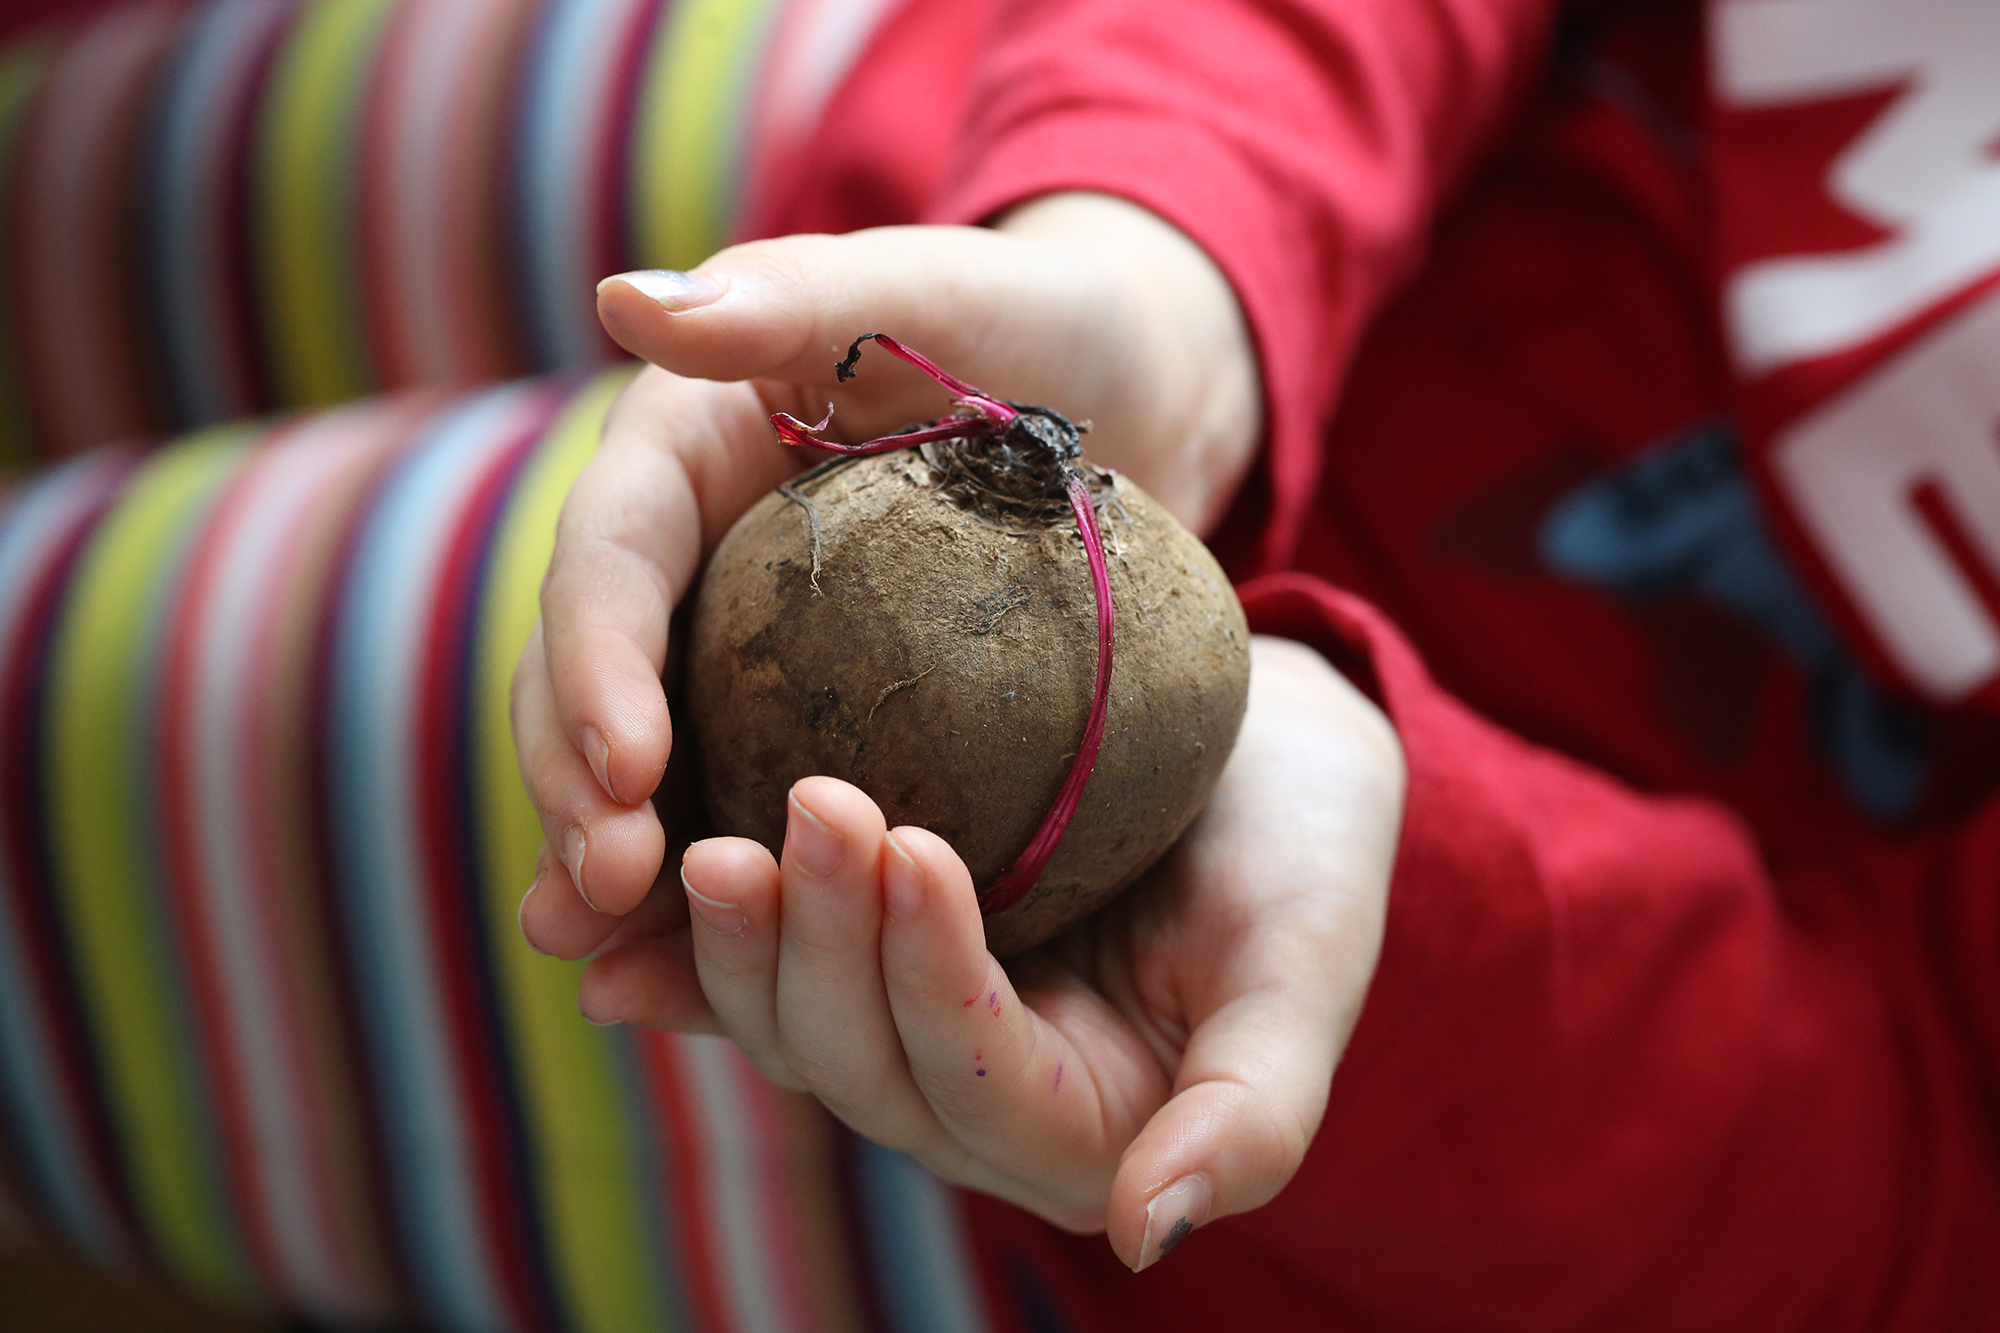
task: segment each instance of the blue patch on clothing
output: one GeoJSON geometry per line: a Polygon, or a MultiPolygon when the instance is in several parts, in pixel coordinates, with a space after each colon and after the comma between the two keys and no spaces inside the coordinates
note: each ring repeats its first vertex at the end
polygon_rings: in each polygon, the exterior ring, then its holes
{"type": "Polygon", "coordinates": [[[1918,713],[1879,690],[1866,678],[1772,541],[1742,465],[1734,430],[1724,422],[1708,422],[1654,446],[1635,460],[1572,491],[1546,514],[1538,541],[1545,564],[1556,574],[1625,596],[1692,594],[1721,607],[1764,633],[1803,668],[1812,683],[1811,722],[1815,740],[1855,802],[1871,814],[1888,820],[1908,814],[1922,794],[1928,767],[1929,741],[1918,713]]]}

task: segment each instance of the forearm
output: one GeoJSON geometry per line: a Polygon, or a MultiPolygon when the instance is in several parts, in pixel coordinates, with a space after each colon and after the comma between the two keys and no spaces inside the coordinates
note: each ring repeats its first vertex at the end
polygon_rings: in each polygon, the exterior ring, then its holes
{"type": "Polygon", "coordinates": [[[1438,200],[1507,112],[1548,42],[1551,0],[1171,0],[1031,0],[1005,5],[979,64],[955,182],[929,212],[937,221],[988,221],[1027,198],[1086,189],[1130,199],[1166,221],[1209,256],[1235,293],[1258,367],[1263,403],[1261,426],[1274,509],[1263,541],[1267,567],[1288,549],[1317,474],[1319,441],[1360,330],[1415,263],[1438,200]]]}

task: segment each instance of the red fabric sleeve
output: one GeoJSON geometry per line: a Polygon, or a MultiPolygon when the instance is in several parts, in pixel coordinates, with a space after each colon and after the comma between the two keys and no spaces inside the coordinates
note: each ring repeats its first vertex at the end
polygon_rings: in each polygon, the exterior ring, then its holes
{"type": "Polygon", "coordinates": [[[792,180],[769,178],[754,181],[750,195],[768,207],[745,220],[746,236],[774,236],[802,232],[840,233],[869,227],[908,224],[918,219],[943,190],[963,120],[971,76],[989,42],[995,0],[902,0],[886,17],[828,103],[792,180]]]}
{"type": "Polygon", "coordinates": [[[1029,197],[1064,189],[1088,189],[1127,197],[1174,223],[1215,258],[1232,282],[1252,327],[1266,387],[1271,509],[1259,543],[1262,567],[1274,568],[1291,548],[1317,475],[1321,439],[1349,353],[1369,315],[1414,263],[1440,192],[1491,129],[1546,45],[1552,0],[1014,0],[1000,5],[990,48],[978,68],[952,185],[930,210],[932,221],[977,222],[1029,197]]]}
{"type": "Polygon", "coordinates": [[[1407,808],[1381,961],[1317,1138],[1297,1179],[1266,1209],[1216,1223],[1143,1277],[1121,1276],[1103,1244],[1000,1222],[997,1205],[974,1214],[1049,1275],[1044,1284],[1080,1328],[1478,1328],[1483,1330],[1946,1329],[1981,1327],[1999,1299],[1994,1078],[2000,1023],[2000,803],[1929,839],[1839,847],[1811,864],[1770,866],[1739,819],[1714,802],[1649,796],[1496,728],[1439,690],[1402,636],[1368,605],[1310,578],[1281,574],[1242,589],[1253,627],[1313,644],[1376,694],[1401,734],[1410,769],[1407,808]]]}
{"type": "Polygon", "coordinates": [[[1277,1208],[1242,1221],[1259,1243],[1328,1273],[1375,1312],[1405,1323],[1534,1329],[1955,1327],[1994,1298],[1994,1166],[1991,1144],[2000,808],[1922,842],[1845,841],[1811,863],[1771,866],[1739,818],[1715,802],[1648,796],[1494,727],[1442,692],[1398,632],[1367,605],[1306,578],[1278,577],[1243,590],[1254,626],[1317,644],[1373,685],[1405,744],[1411,782],[1381,966],[1308,1165],[1277,1208]]]}

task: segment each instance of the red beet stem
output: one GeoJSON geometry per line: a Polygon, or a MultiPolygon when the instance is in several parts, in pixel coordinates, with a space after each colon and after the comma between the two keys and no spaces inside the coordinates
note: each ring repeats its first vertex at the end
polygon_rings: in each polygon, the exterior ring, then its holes
{"type": "Polygon", "coordinates": [[[857,373],[854,367],[859,358],[861,343],[872,340],[921,371],[954,394],[961,403],[974,407],[982,416],[991,414],[1004,424],[1018,414],[1012,406],[992,396],[949,373],[922,355],[886,334],[875,333],[857,338],[851,345],[846,359],[836,366],[837,379],[843,382],[857,373]]]}
{"type": "Polygon", "coordinates": [[[849,456],[871,454],[932,441],[970,436],[993,436],[1021,414],[1017,408],[966,383],[887,334],[862,335],[851,344],[846,358],[835,366],[837,379],[843,382],[854,377],[862,343],[872,340],[918,369],[954,394],[955,405],[972,415],[947,417],[920,430],[871,439],[858,445],[847,445],[822,438],[834,414],[832,403],[820,422],[812,426],[787,413],[774,413],[771,420],[782,442],[797,447],[814,447],[849,456]]]}
{"type": "Polygon", "coordinates": [[[781,412],[772,415],[771,421],[782,443],[796,447],[810,447],[831,448],[836,447],[818,438],[819,433],[827,429],[833,416],[833,407],[830,403],[827,412],[820,422],[815,425],[808,425],[790,414],[781,412]]]}
{"type": "Polygon", "coordinates": [[[772,421],[782,441],[788,445],[817,448],[848,456],[875,454],[922,443],[992,433],[988,423],[968,418],[948,418],[925,428],[874,439],[855,446],[817,438],[812,432],[826,429],[826,420],[817,426],[809,426],[788,414],[773,414],[772,421]]]}
{"type": "Polygon", "coordinates": [[[1093,504],[1081,473],[1070,471],[1066,489],[1089,560],[1098,617],[1098,662],[1093,702],[1082,741],[1058,796],[1022,855],[980,898],[982,914],[998,913],[1017,903],[1034,885],[1063,838],[1080,802],[1098,753],[1106,721],[1113,648],[1113,616],[1107,562],[1093,504]]]}
{"type": "MultiPolygon", "coordinates": [[[[1084,735],[1061,789],[1026,848],[1007,871],[979,897],[983,914],[999,913],[1018,902],[1035,884],[1069,828],[1095,764],[1105,726],[1113,648],[1113,610],[1106,557],[1094,507],[1084,476],[1062,457],[1067,497],[1076,517],[1089,564],[1098,617],[1098,662],[1093,700],[1084,735]]],[[[831,403],[821,422],[811,426],[784,412],[770,418],[781,440],[788,445],[818,448],[849,456],[879,453],[933,441],[974,436],[999,437],[1022,411],[964,382],[890,336],[877,333],[856,338],[835,371],[841,382],[853,377],[863,343],[872,340],[920,370],[954,394],[956,406],[972,415],[948,417],[918,429],[849,446],[821,438],[834,416],[831,403]]]]}

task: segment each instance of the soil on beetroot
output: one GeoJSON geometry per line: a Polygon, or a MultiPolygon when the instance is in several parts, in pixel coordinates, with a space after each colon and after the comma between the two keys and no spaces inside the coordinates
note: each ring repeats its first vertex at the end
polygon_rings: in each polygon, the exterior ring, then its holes
{"type": "MultiPolygon", "coordinates": [[[[1055,487],[1021,473],[1002,494],[988,481],[968,485],[951,442],[838,461],[761,500],[730,532],[713,557],[697,601],[688,666],[689,706],[703,748],[705,803],[718,829],[781,847],[788,788],[801,777],[823,773],[856,783],[881,805],[891,825],[920,824],[948,840],[983,891],[1023,852],[1063,785],[1091,711],[1098,657],[1093,581],[1076,524],[1055,487]]],[[[1003,957],[1048,939],[1101,905],[1165,853],[1201,808],[1233,747],[1248,693],[1248,634],[1239,603],[1206,548],[1130,481],[1085,466],[1106,546],[1116,634],[1103,742],[1074,817],[1038,881],[1017,904],[986,917],[988,946],[1003,957]]]]}

